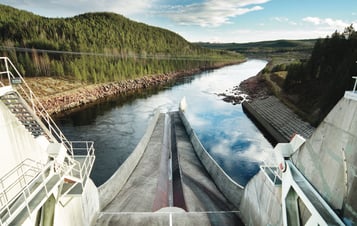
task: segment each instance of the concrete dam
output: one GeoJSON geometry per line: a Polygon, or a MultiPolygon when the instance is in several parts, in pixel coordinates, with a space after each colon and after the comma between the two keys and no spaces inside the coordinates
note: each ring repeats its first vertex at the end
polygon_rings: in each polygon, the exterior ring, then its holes
{"type": "Polygon", "coordinates": [[[203,147],[185,116],[184,109],[173,112],[157,113],[138,145],[128,158],[105,184],[97,188],[89,177],[95,159],[93,141],[68,141],[43,108],[9,59],[3,57],[1,69],[0,94],[0,127],[1,155],[7,157],[0,160],[0,225],[165,225],[354,225],[357,221],[356,167],[357,159],[357,90],[347,91],[344,96],[308,139],[297,134],[288,142],[276,144],[274,161],[261,163],[260,170],[244,187],[235,182],[224,172],[203,147]]]}

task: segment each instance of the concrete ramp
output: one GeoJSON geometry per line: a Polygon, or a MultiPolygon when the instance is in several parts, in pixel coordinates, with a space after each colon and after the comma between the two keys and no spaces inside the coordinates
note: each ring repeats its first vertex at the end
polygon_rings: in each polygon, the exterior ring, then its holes
{"type": "MultiPolygon", "coordinates": [[[[197,224],[206,225],[243,225],[239,217],[239,211],[219,190],[197,156],[184,127],[178,112],[174,112],[167,114],[160,114],[152,127],[151,133],[146,141],[142,155],[137,155],[137,164],[129,174],[128,178],[111,201],[102,207],[101,211],[97,220],[96,225],[193,225],[197,224]],[[156,210],[158,195],[168,199],[167,205],[161,205],[159,210],[156,210]],[[170,193],[172,196],[173,201],[170,201],[170,193]],[[165,154],[165,149],[169,151],[165,154]]],[[[106,188],[99,188],[99,190],[110,190],[111,184],[111,180],[115,180],[115,176],[104,185],[106,188]]],[[[105,197],[105,192],[100,194],[105,197]]],[[[139,143],[139,147],[143,145],[139,143]]],[[[118,171],[122,171],[119,167],[118,171]]]]}

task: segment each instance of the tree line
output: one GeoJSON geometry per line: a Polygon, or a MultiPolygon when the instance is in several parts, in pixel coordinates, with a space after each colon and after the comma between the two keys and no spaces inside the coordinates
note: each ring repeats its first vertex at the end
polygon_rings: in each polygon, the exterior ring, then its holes
{"type": "Polygon", "coordinates": [[[357,33],[352,24],[340,33],[336,31],[329,37],[317,40],[312,51],[311,56],[308,60],[287,66],[288,73],[284,83],[284,91],[290,98],[301,109],[312,116],[312,122],[316,125],[322,120],[344,94],[345,91],[353,88],[354,81],[351,76],[356,76],[357,72],[357,33]]]}
{"type": "Polygon", "coordinates": [[[180,36],[168,30],[135,22],[115,13],[88,13],[68,18],[47,18],[0,4],[0,50],[3,56],[8,56],[24,76],[62,76],[73,77],[79,80],[96,83],[101,82],[121,80],[139,77],[145,75],[153,75],[197,68],[211,67],[218,64],[239,62],[244,58],[239,54],[227,51],[207,49],[188,42],[180,36]]]}

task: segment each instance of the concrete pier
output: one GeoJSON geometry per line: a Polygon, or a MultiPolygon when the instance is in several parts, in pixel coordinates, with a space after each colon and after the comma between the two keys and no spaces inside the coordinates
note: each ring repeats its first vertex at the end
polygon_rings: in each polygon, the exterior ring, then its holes
{"type": "Polygon", "coordinates": [[[268,98],[256,100],[251,102],[243,102],[242,105],[243,109],[252,120],[256,122],[258,126],[265,130],[268,135],[270,135],[274,143],[284,143],[288,142],[294,134],[299,134],[305,138],[310,138],[315,128],[308,123],[303,121],[290,109],[281,102],[277,98],[273,96],[269,96],[268,98]]]}
{"type": "Polygon", "coordinates": [[[120,168],[106,184],[99,188],[100,198],[108,200],[101,203],[101,209],[95,225],[193,225],[197,224],[204,225],[243,225],[239,217],[238,206],[229,201],[216,185],[197,156],[178,112],[166,114],[160,114],[154,121],[149,131],[138,146],[139,150],[134,150],[133,157],[130,161],[135,164],[132,170],[128,170],[129,166],[124,166],[125,170],[120,168]],[[119,187],[112,184],[119,178],[128,178],[119,187]],[[171,135],[169,144],[165,137],[168,130],[171,135]],[[166,148],[170,153],[165,153],[166,148]],[[173,199],[171,202],[170,193],[173,199]],[[167,172],[162,171],[167,168],[167,172]],[[175,148],[177,152],[175,157],[175,148]],[[168,165],[165,166],[165,160],[168,165]],[[157,210],[158,206],[162,207],[157,210]]]}

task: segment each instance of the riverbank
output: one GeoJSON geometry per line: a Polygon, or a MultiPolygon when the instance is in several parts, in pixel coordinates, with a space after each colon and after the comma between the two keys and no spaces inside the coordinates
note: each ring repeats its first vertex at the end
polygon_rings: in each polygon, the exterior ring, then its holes
{"type": "Polygon", "coordinates": [[[258,75],[254,76],[251,77],[243,81],[238,85],[234,86],[231,90],[228,90],[224,93],[216,94],[219,96],[223,97],[223,101],[231,103],[234,105],[236,104],[240,104],[245,101],[250,101],[258,99],[262,99],[266,98],[271,95],[273,95],[273,93],[269,85],[265,79],[261,76],[261,71],[258,75]]]}
{"type": "Polygon", "coordinates": [[[273,144],[289,142],[292,136],[297,133],[301,135],[306,139],[310,137],[314,130],[314,129],[306,120],[301,118],[296,112],[296,106],[291,106],[291,104],[287,104],[282,91],[282,87],[283,83],[281,79],[277,79],[278,74],[285,74],[282,72],[269,73],[269,68],[272,68],[275,64],[269,63],[266,67],[255,76],[249,78],[243,81],[229,92],[220,95],[225,96],[224,101],[234,104],[242,104],[243,110],[246,114],[265,135],[269,141],[273,144]]]}
{"type": "Polygon", "coordinates": [[[191,76],[200,72],[220,68],[231,64],[219,65],[208,68],[200,68],[172,73],[156,75],[150,75],[135,79],[131,79],[123,81],[103,83],[101,84],[89,84],[61,78],[46,77],[26,78],[28,84],[39,99],[49,114],[53,116],[59,116],[77,110],[94,103],[100,102],[112,97],[119,95],[130,95],[143,89],[159,87],[176,81],[181,78],[191,76]]]}

